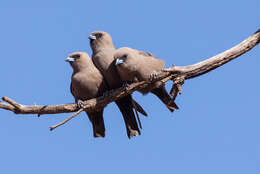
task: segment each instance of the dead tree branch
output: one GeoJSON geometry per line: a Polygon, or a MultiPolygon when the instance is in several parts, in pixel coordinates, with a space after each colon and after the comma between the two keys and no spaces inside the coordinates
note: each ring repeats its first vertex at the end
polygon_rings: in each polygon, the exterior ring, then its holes
{"type": "MultiPolygon", "coordinates": [[[[166,69],[159,73],[157,77],[151,81],[145,81],[132,84],[126,88],[124,87],[111,91],[109,95],[105,97],[104,96],[92,99],[84,102],[84,109],[85,110],[90,111],[105,107],[108,104],[120,98],[132,93],[137,90],[144,88],[156,81],[166,82],[173,79],[174,84],[170,93],[173,97],[173,101],[177,94],[177,92],[181,93],[181,86],[184,82],[184,80],[190,79],[204,74],[213,70],[221,66],[245,53],[257,45],[260,41],[260,29],[248,38],[239,44],[228,50],[210,58],[195,64],[187,66],[173,66],[172,68],[166,69]]],[[[14,112],[16,114],[37,114],[39,115],[48,114],[69,113],[79,111],[60,124],[64,124],[64,123],[72,118],[80,112],[83,111],[83,109],[78,108],[76,104],[47,105],[43,106],[33,105],[22,105],[7,97],[2,97],[4,102],[0,102],[0,108],[14,112]]],[[[50,128],[55,129],[55,126],[50,128]]]]}

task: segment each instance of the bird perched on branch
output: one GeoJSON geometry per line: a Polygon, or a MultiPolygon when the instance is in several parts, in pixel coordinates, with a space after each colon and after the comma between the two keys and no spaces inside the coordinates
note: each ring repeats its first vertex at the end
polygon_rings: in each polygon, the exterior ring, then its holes
{"type": "MultiPolygon", "coordinates": [[[[95,66],[92,61],[88,54],[84,52],[75,52],[71,54],[70,54],[68,58],[65,59],[65,61],[69,62],[71,66],[73,69],[73,73],[71,79],[71,84],[70,88],[71,92],[75,99],[76,103],[78,103],[79,107],[82,107],[82,101],[94,98],[101,96],[108,88],[105,83],[103,76],[95,66]]],[[[90,112],[86,111],[88,117],[92,124],[94,137],[105,137],[105,127],[103,117],[103,112],[104,108],[100,108],[102,109],[92,112],[90,112]]]]}
{"type": "MultiPolygon", "coordinates": [[[[89,36],[91,49],[92,49],[92,59],[95,65],[100,71],[104,77],[106,82],[107,82],[109,89],[115,89],[123,86],[123,82],[120,78],[119,74],[117,72],[114,62],[114,56],[115,48],[111,37],[108,33],[101,31],[94,31],[96,32],[92,32],[89,36]]],[[[128,137],[130,138],[134,136],[140,135],[140,133],[133,109],[132,95],[127,95],[127,96],[117,100],[115,102],[119,108],[122,114],[124,119],[128,137]]]]}
{"type": "MultiPolygon", "coordinates": [[[[137,50],[126,47],[124,47],[115,51],[114,55],[114,59],[116,59],[115,65],[116,65],[119,74],[121,79],[126,82],[136,82],[152,80],[159,70],[160,72],[164,67],[165,66],[164,61],[159,59],[152,54],[150,53],[137,50]]],[[[157,96],[167,107],[172,113],[175,109],[179,109],[179,108],[174,101],[172,101],[170,96],[167,92],[165,88],[165,84],[159,81],[154,83],[148,87],[138,91],[146,95],[149,91],[150,92],[157,96]]]]}

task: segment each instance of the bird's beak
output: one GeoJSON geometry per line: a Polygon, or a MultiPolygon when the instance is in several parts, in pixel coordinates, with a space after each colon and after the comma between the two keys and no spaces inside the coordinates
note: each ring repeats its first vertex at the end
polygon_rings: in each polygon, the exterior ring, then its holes
{"type": "Polygon", "coordinates": [[[74,62],[76,60],[74,58],[68,57],[64,60],[67,62],[74,62]]]}
{"type": "Polygon", "coordinates": [[[123,63],[124,61],[121,59],[117,58],[115,64],[115,65],[119,65],[123,63]]]}
{"type": "Polygon", "coordinates": [[[96,40],[96,36],[90,34],[88,37],[89,40],[96,40]]]}

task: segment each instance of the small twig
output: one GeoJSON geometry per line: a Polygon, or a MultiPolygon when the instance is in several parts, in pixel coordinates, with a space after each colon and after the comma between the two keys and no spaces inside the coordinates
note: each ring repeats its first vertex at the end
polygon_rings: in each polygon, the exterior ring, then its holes
{"type": "Polygon", "coordinates": [[[9,110],[10,111],[15,112],[15,107],[7,103],[0,102],[0,108],[1,108],[5,110],[9,110]]]}
{"type": "Polygon", "coordinates": [[[176,85],[178,92],[181,96],[182,92],[182,89],[181,88],[184,83],[185,79],[185,76],[181,76],[176,78],[172,81],[174,81],[174,85],[176,85]]]}
{"type": "Polygon", "coordinates": [[[13,106],[15,111],[13,112],[17,112],[16,113],[20,111],[22,107],[22,105],[7,97],[2,97],[2,100],[8,103],[13,106]]]}
{"type": "Polygon", "coordinates": [[[182,90],[181,88],[184,83],[185,79],[185,77],[183,76],[179,76],[181,77],[177,77],[172,80],[173,82],[173,83],[172,87],[170,91],[170,95],[172,95],[172,98],[170,102],[171,103],[175,102],[175,100],[179,92],[179,96],[180,95],[182,94],[182,90]]]}
{"type": "Polygon", "coordinates": [[[83,108],[80,109],[75,113],[74,114],[63,121],[59,123],[56,125],[50,127],[50,131],[51,131],[60,126],[64,124],[79,114],[85,109],[83,108]]]}

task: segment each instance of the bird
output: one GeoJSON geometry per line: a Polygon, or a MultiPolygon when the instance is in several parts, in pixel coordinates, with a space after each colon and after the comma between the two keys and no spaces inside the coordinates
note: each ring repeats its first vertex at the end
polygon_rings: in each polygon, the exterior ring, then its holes
{"type": "MultiPolygon", "coordinates": [[[[152,79],[156,76],[158,71],[160,71],[164,68],[165,64],[163,60],[159,59],[151,53],[138,50],[127,47],[123,47],[115,51],[114,55],[114,59],[116,59],[115,65],[116,65],[119,74],[121,79],[127,83],[144,81],[148,81],[152,79]]],[[[146,88],[138,90],[143,94],[147,94],[149,92],[153,93],[155,95],[165,104],[168,109],[172,112],[176,109],[180,109],[177,105],[171,98],[167,91],[163,82],[158,81],[154,83],[153,83],[146,88]]]]}
{"type": "MultiPolygon", "coordinates": [[[[68,55],[70,56],[65,59],[65,61],[69,62],[72,68],[73,68],[73,72],[71,78],[71,83],[70,88],[71,92],[75,99],[75,102],[79,105],[77,106],[82,107],[82,101],[98,97],[103,95],[103,94],[108,88],[100,71],[96,68],[88,54],[84,52],[75,52],[68,55]]],[[[102,108],[93,112],[85,111],[88,116],[89,120],[91,121],[93,129],[93,136],[96,137],[105,137],[105,127],[104,123],[103,114],[104,108],[102,108]]]]}
{"type": "MultiPolygon", "coordinates": [[[[106,82],[107,83],[110,90],[116,89],[123,86],[123,81],[121,80],[114,63],[114,53],[116,50],[113,43],[111,36],[107,33],[103,31],[94,31],[88,37],[90,41],[90,46],[92,50],[92,58],[93,62],[95,65],[100,71],[104,77],[106,82]]],[[[116,104],[121,112],[123,116],[126,128],[128,138],[130,139],[131,137],[140,135],[141,133],[137,123],[133,109],[134,109],[133,99],[131,95],[130,94],[126,96],[115,101],[116,104]]]]}

